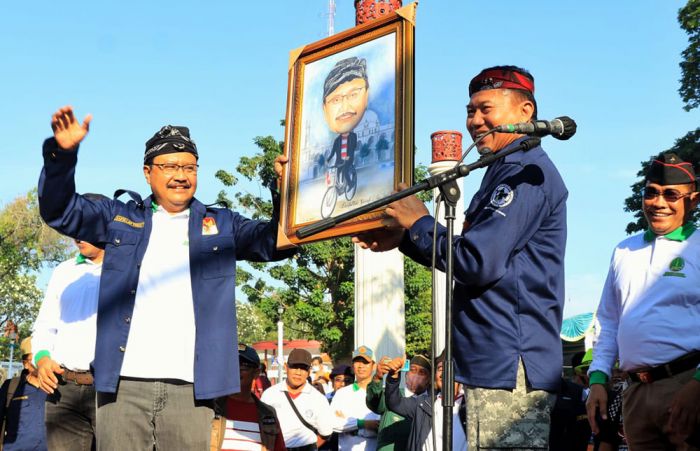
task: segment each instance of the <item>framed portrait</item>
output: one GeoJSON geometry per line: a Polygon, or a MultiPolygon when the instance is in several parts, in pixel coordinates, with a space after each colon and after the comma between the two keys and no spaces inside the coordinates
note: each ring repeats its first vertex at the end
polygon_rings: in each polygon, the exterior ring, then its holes
{"type": "Polygon", "coordinates": [[[401,182],[412,184],[414,137],[413,119],[414,115],[414,38],[415,4],[411,4],[386,16],[292,51],[290,57],[285,136],[285,154],[288,158],[281,188],[281,230],[285,236],[278,240],[278,247],[285,247],[382,228],[383,207],[339,224],[331,229],[303,239],[296,237],[296,231],[317,221],[342,214],[391,194],[401,182]]]}

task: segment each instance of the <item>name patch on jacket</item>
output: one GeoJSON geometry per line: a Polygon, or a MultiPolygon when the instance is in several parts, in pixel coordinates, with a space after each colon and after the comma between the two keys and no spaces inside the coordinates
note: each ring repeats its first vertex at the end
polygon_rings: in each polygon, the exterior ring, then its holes
{"type": "Polygon", "coordinates": [[[214,235],[219,233],[214,217],[204,217],[202,223],[202,235],[214,235]]]}
{"type": "Polygon", "coordinates": [[[125,217],[121,215],[116,215],[113,221],[118,222],[120,222],[135,228],[143,228],[144,226],[144,222],[135,222],[126,217],[125,217]]]}

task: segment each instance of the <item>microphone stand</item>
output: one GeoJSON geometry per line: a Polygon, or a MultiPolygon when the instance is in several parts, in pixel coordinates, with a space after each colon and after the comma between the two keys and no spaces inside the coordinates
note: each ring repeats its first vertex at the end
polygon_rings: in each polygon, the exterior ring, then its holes
{"type": "Polygon", "coordinates": [[[454,221],[456,217],[456,205],[461,193],[455,180],[469,175],[473,170],[489,166],[499,159],[518,151],[526,151],[539,145],[541,141],[539,138],[528,138],[511,148],[481,156],[476,162],[469,164],[459,164],[447,171],[430,177],[402,191],[395,193],[334,217],[324,219],[299,229],[296,233],[298,238],[305,238],[333,227],[340,223],[384,206],[411,195],[436,188],[440,190],[445,207],[446,233],[445,271],[447,291],[445,298],[445,341],[442,390],[443,396],[443,450],[452,451],[452,435],[453,423],[452,412],[454,404],[454,378],[452,358],[452,337],[453,271],[453,239],[454,221]]]}

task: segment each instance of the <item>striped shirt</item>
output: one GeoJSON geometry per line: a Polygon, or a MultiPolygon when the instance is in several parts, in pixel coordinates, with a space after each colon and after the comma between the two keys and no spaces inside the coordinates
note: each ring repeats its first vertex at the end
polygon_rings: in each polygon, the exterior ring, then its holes
{"type": "MultiPolygon", "coordinates": [[[[260,451],[262,448],[262,444],[259,423],[259,417],[255,403],[246,403],[230,397],[227,400],[227,416],[222,451],[260,451]]],[[[280,430],[275,442],[275,446],[274,451],[285,451],[284,439],[280,430]]]]}

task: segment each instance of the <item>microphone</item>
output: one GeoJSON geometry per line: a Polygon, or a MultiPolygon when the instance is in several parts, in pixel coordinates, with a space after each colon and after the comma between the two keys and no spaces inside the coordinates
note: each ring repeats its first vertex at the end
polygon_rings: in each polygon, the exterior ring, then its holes
{"type": "Polygon", "coordinates": [[[562,116],[551,121],[541,120],[512,124],[506,124],[498,126],[493,129],[495,132],[506,133],[515,133],[524,134],[541,137],[550,135],[559,140],[567,140],[575,134],[578,126],[574,120],[566,116],[562,116]]]}

